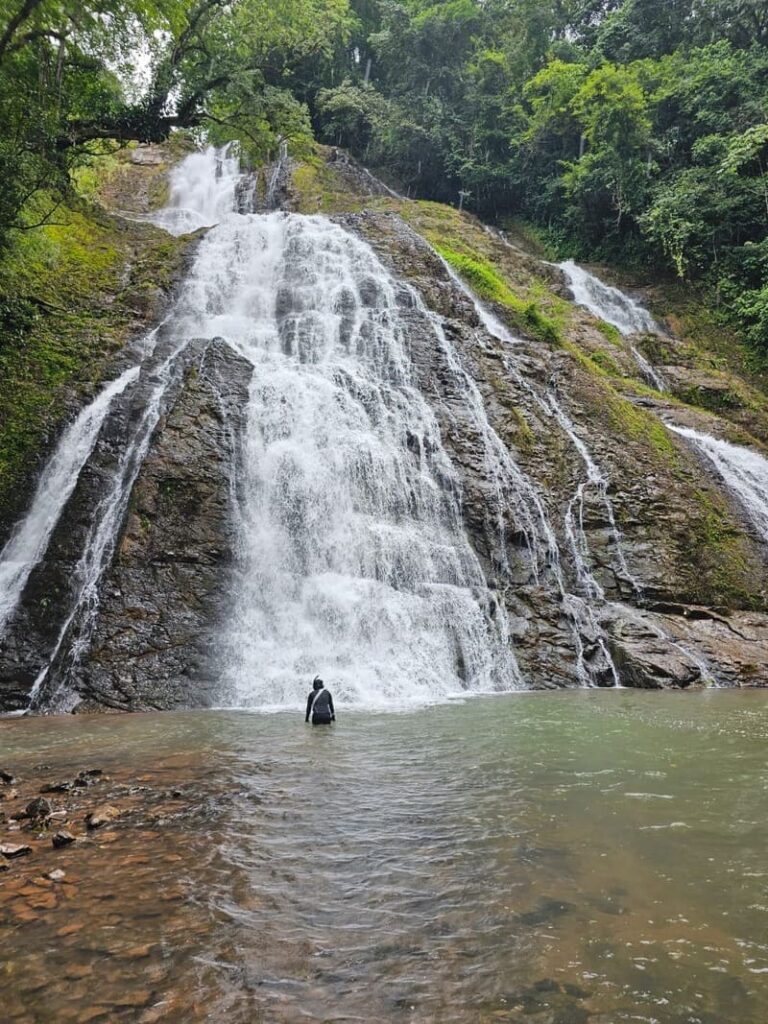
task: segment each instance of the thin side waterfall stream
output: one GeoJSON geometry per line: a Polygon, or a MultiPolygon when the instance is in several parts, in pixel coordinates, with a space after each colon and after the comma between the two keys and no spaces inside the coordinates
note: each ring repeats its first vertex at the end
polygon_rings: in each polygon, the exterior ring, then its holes
{"type": "MultiPolygon", "coordinates": [[[[575,302],[583,306],[597,317],[617,328],[623,336],[628,337],[638,334],[658,334],[661,330],[653,317],[644,307],[620,290],[607,284],[572,260],[568,260],[558,265],[567,278],[575,302]]],[[[660,371],[651,364],[634,344],[630,344],[630,350],[642,373],[653,387],[662,392],[666,390],[666,384],[660,371]]]]}
{"type": "Polygon", "coordinates": [[[763,539],[768,543],[768,460],[756,451],[715,438],[700,431],[668,422],[668,429],[685,438],[715,469],[730,491],[737,499],[763,539]]]}
{"type": "Polygon", "coordinates": [[[102,426],[115,398],[138,379],[139,367],[132,367],[106,386],[66,429],[54,453],[41,475],[29,512],[21,521],[0,553],[0,633],[16,607],[24,587],[32,570],[44,553],[52,532],[66,503],[74,490],[80,472],[93,450],[102,426]]]}
{"type": "Polygon", "coordinates": [[[564,516],[565,536],[576,573],[578,593],[569,592],[561,562],[560,549],[544,503],[533,485],[517,470],[528,492],[535,496],[533,503],[542,525],[542,532],[547,541],[548,567],[553,574],[572,628],[572,635],[577,654],[578,675],[584,686],[594,685],[595,671],[608,671],[613,686],[620,687],[620,677],[595,610],[604,600],[604,592],[589,566],[589,547],[584,528],[584,501],[587,488],[594,488],[604,506],[613,532],[617,560],[623,576],[638,593],[640,586],[630,572],[625,560],[612,504],[607,493],[607,482],[556,396],[550,389],[541,396],[522,375],[515,364],[515,347],[521,343],[507,328],[476,296],[449,264],[440,258],[450,278],[472,303],[483,327],[491,336],[506,345],[505,368],[548,419],[554,419],[576,450],[587,472],[586,479],[579,482],[564,516]],[[592,639],[599,647],[601,658],[597,666],[589,667],[585,658],[584,637],[592,639]]]}

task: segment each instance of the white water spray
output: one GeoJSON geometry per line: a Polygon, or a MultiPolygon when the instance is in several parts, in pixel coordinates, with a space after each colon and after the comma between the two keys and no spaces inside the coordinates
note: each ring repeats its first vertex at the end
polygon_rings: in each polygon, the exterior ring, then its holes
{"type": "Polygon", "coordinates": [[[233,145],[220,149],[210,146],[203,151],[189,155],[170,172],[170,199],[166,208],[152,215],[149,219],[159,227],[177,236],[215,225],[232,211],[235,201],[235,191],[240,178],[239,158],[233,145]]]}
{"type": "Polygon", "coordinates": [[[723,441],[693,429],[668,423],[668,429],[685,438],[714,466],[730,491],[740,502],[764,540],[768,541],[768,459],[752,450],[723,441]]]}
{"type": "Polygon", "coordinates": [[[115,398],[137,379],[139,371],[135,366],[107,385],[64,431],[51,458],[43,470],[30,509],[14,531],[0,554],[0,635],[16,607],[30,574],[45,552],[52,533],[75,487],[82,469],[93,450],[105,419],[115,398]]]}
{"type": "Polygon", "coordinates": [[[208,298],[209,321],[202,333],[224,337],[254,365],[239,504],[241,556],[229,631],[224,639],[228,700],[239,706],[271,707],[294,706],[303,700],[307,677],[317,670],[328,673],[339,696],[349,704],[390,706],[430,701],[461,692],[516,688],[522,682],[509,646],[503,609],[488,585],[463,529],[459,481],[443,448],[436,419],[414,383],[397,286],[367,245],[323,217],[276,214],[234,219],[208,236],[218,249],[214,262],[231,268],[225,288],[208,298]]]}
{"type": "MultiPolygon", "coordinates": [[[[649,312],[632,298],[616,288],[608,285],[573,261],[569,260],[558,265],[566,276],[575,302],[589,310],[592,314],[615,327],[626,337],[640,333],[659,334],[659,326],[649,312]]],[[[666,385],[662,375],[643,355],[635,345],[630,344],[630,350],[643,375],[658,391],[666,391],[666,385]]]]}

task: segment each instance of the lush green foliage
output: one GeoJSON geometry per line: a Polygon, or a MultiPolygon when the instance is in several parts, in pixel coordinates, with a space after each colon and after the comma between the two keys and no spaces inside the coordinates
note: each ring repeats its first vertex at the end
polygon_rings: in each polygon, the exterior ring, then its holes
{"type": "Polygon", "coordinates": [[[0,247],[19,231],[50,218],[69,191],[73,172],[104,151],[130,140],[161,141],[176,127],[205,131],[217,143],[237,137],[254,160],[273,152],[281,138],[293,140],[295,153],[316,133],[325,141],[346,146],[413,195],[456,203],[462,190],[467,207],[489,219],[516,218],[536,226],[551,249],[563,255],[649,265],[703,284],[754,345],[768,350],[768,6],[761,0],[25,0],[0,0],[0,247]]]}
{"type": "Polygon", "coordinates": [[[552,247],[563,255],[666,267],[673,274],[704,283],[757,347],[768,347],[768,6],[761,0],[481,0],[352,0],[359,19],[349,49],[337,55],[332,82],[313,97],[314,117],[326,140],[351,147],[363,159],[391,173],[413,194],[457,202],[459,190],[472,192],[467,204],[486,218],[522,217],[543,228],[552,247]]]}
{"type": "Polygon", "coordinates": [[[297,95],[292,70],[309,60],[319,75],[351,25],[347,0],[0,0],[0,176],[5,184],[0,195],[0,245],[6,244],[13,233],[50,219],[58,203],[69,198],[72,171],[109,147],[130,141],[154,142],[165,140],[174,128],[205,129],[215,141],[239,138],[256,156],[264,156],[282,138],[312,137],[308,111],[297,95]]]}

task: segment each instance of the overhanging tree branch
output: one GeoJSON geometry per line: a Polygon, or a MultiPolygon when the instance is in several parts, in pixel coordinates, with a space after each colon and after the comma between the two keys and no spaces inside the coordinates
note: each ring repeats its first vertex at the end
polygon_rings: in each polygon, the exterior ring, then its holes
{"type": "Polygon", "coordinates": [[[18,30],[32,15],[38,7],[42,4],[43,0],[24,0],[22,6],[10,20],[5,30],[0,38],[0,62],[1,62],[15,35],[18,30]]]}

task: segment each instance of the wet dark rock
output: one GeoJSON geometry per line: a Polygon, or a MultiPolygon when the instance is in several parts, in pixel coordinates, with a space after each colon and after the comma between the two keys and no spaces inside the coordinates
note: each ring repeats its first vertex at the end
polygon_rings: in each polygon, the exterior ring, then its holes
{"type": "Polygon", "coordinates": [[[73,673],[62,667],[82,711],[107,707],[122,710],[155,709],[208,705],[218,696],[219,673],[209,662],[209,654],[222,617],[229,586],[229,570],[236,538],[229,505],[232,499],[231,472],[239,456],[239,442],[252,367],[232,351],[224,342],[206,344],[186,373],[171,409],[161,424],[138,477],[114,564],[104,582],[99,616],[88,657],[73,673]]]}
{"type": "Polygon", "coordinates": [[[52,846],[57,849],[65,847],[75,842],[77,838],[68,831],[62,830],[55,833],[52,837],[52,846]]]}
{"type": "Polygon", "coordinates": [[[20,844],[0,844],[0,855],[7,859],[14,859],[31,854],[32,850],[31,846],[20,844]]]}
{"type": "Polygon", "coordinates": [[[69,781],[62,781],[62,782],[47,784],[40,788],[40,794],[66,793],[73,789],[73,783],[69,781]]]}
{"type": "Polygon", "coordinates": [[[52,810],[52,806],[48,800],[41,796],[34,799],[25,807],[24,813],[26,818],[30,819],[34,822],[47,818],[50,814],[52,810]]]}
{"type": "Polygon", "coordinates": [[[0,770],[0,782],[4,785],[9,785],[14,784],[15,780],[14,776],[10,773],[4,770],[0,770]]]}

